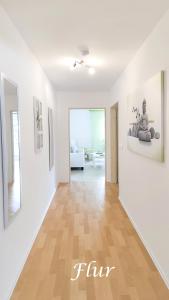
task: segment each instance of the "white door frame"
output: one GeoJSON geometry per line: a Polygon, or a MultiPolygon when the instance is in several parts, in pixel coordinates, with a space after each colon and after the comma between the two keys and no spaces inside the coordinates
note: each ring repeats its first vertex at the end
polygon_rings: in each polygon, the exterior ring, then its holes
{"type": "Polygon", "coordinates": [[[119,183],[118,182],[118,161],[118,103],[115,103],[110,109],[110,114],[111,122],[110,131],[111,135],[110,144],[111,164],[111,182],[115,184],[119,183]]]}
{"type": "Polygon", "coordinates": [[[104,110],[105,120],[105,183],[107,180],[106,181],[107,177],[107,175],[106,177],[107,171],[107,121],[106,123],[107,119],[107,114],[106,107],[70,107],[68,110],[68,133],[69,137],[68,135],[69,141],[69,150],[68,148],[69,154],[69,184],[71,181],[71,177],[70,160],[70,111],[74,109],[76,109],[80,110],[80,109],[84,110],[97,109],[95,110],[102,109],[104,110]]]}

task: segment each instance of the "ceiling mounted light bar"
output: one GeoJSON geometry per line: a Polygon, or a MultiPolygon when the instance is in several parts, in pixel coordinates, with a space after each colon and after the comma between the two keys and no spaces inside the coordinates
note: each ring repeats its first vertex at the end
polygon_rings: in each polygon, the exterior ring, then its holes
{"type": "MultiPolygon", "coordinates": [[[[70,70],[73,71],[79,68],[79,67],[83,66],[83,67],[88,69],[88,74],[93,75],[94,75],[96,71],[95,72],[95,68],[85,63],[84,59],[75,59],[75,60],[71,66],[70,65],[70,70]]],[[[81,49],[79,48],[82,57],[85,57],[89,55],[89,52],[88,48],[81,48],[81,49]]]]}

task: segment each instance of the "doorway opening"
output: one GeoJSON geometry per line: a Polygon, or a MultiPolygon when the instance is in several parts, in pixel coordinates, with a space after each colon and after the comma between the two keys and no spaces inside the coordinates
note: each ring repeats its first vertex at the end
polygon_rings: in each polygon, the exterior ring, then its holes
{"type": "Polygon", "coordinates": [[[86,181],[100,181],[104,182],[105,180],[105,130],[105,109],[103,108],[97,109],[94,108],[90,109],[70,109],[69,114],[69,127],[70,145],[69,149],[70,153],[70,181],[77,181],[81,182],[86,181]]]}
{"type": "Polygon", "coordinates": [[[111,182],[117,184],[119,179],[118,176],[119,176],[118,167],[118,103],[117,103],[111,107],[111,112],[110,110],[111,116],[111,125],[110,129],[111,135],[111,151],[110,149],[111,157],[111,182]]]}

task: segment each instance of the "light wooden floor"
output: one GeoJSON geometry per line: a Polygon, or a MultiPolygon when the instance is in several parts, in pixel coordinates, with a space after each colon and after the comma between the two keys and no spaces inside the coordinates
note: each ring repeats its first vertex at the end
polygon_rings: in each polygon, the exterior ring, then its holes
{"type": "Polygon", "coordinates": [[[127,216],[119,203],[117,193],[117,188],[115,185],[107,184],[105,189],[103,183],[85,183],[75,183],[60,186],[57,192],[36,240],[27,261],[11,299],[16,300],[126,300],[165,300],[169,299],[169,293],[145,249],[138,237],[127,216]],[[77,281],[70,281],[70,278],[73,274],[73,267],[76,262],[88,262],[92,260],[96,260],[98,265],[109,266],[116,266],[117,268],[111,272],[109,278],[86,278],[83,273],[77,281]]]}

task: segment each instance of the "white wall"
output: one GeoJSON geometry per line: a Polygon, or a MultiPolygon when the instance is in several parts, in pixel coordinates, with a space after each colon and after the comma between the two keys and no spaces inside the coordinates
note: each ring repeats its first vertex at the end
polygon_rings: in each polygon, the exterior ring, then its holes
{"type": "Polygon", "coordinates": [[[70,111],[70,139],[71,143],[73,143],[77,146],[81,148],[87,147],[91,147],[91,126],[90,113],[88,110],[80,109],[73,109],[71,110],[70,111]]]}
{"type": "Polygon", "coordinates": [[[106,171],[106,178],[109,182],[110,178],[110,157],[109,152],[110,139],[109,132],[110,128],[109,123],[109,112],[110,92],[89,92],[91,93],[85,92],[58,92],[57,95],[57,117],[58,125],[57,123],[59,141],[58,146],[59,155],[60,159],[59,164],[59,182],[69,182],[69,108],[106,108],[106,138],[107,142],[106,155],[107,160],[106,162],[107,166],[106,171]]]}
{"type": "MultiPolygon", "coordinates": [[[[52,88],[38,63],[30,52],[22,39],[2,9],[0,7],[0,72],[2,72],[18,85],[19,91],[20,122],[21,128],[21,168],[22,190],[21,200],[22,202],[22,208],[17,216],[6,230],[4,230],[3,223],[3,210],[2,187],[2,175],[0,171],[0,300],[7,300],[15,284],[34,238],[55,190],[56,184],[55,167],[49,173],[48,142],[48,133],[47,110],[48,106],[55,108],[55,97],[52,88]],[[41,153],[35,155],[34,148],[34,133],[33,110],[33,95],[42,100],[43,104],[44,147],[41,153]]],[[[0,169],[1,171],[1,159],[0,161],[0,169]]]]}
{"type": "Polygon", "coordinates": [[[169,149],[168,142],[169,134],[168,130],[169,126],[169,107],[168,102],[169,82],[169,11],[160,22],[138,52],[127,68],[114,85],[112,89],[112,93],[110,105],[119,101],[119,172],[120,198],[123,204],[134,223],[144,242],[169,287],[169,149]],[[148,79],[161,70],[165,70],[165,159],[165,163],[160,163],[135,154],[127,150],[127,95],[141,85],[148,79]]]}

